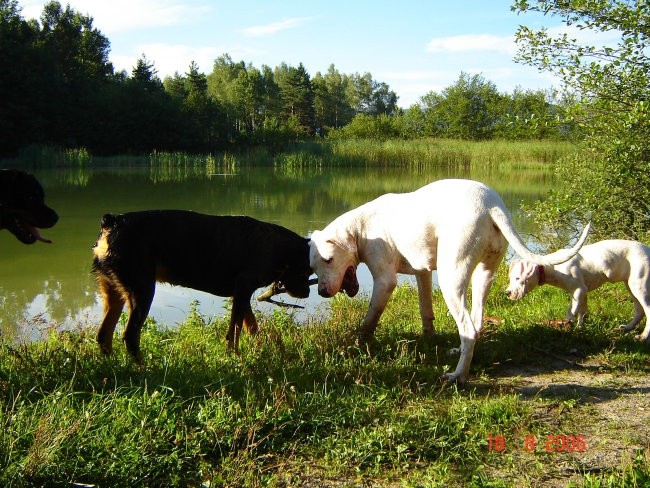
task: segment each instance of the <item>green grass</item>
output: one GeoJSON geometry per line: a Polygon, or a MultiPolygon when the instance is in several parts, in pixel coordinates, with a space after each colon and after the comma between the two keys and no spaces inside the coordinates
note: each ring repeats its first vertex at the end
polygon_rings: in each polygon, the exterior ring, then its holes
{"type": "MultiPolygon", "coordinates": [[[[582,458],[563,453],[525,452],[522,446],[527,434],[542,440],[548,434],[577,434],[593,427],[593,407],[579,388],[526,396],[515,388],[518,378],[498,379],[513,368],[549,369],[549,354],[564,355],[577,348],[581,362],[598,361],[600,373],[646,375],[650,370],[649,348],[614,329],[633,310],[622,289],[611,287],[590,298],[594,316],[586,327],[560,330],[546,324],[546,319],[563,315],[567,296],[546,286],[517,304],[503,297],[503,269],[488,302],[489,314],[504,318],[503,325],[487,327],[477,347],[469,384],[463,388],[439,383],[440,376],[454,367],[457,359],[446,354],[458,341],[456,329],[438,292],[434,296],[437,336],[431,340],[421,339],[416,291],[406,285],[396,289],[369,352],[354,346],[355,331],[367,309],[367,299],[338,296],[328,302],[327,312],[299,325],[284,308],[260,317],[261,335],[242,339],[240,356],[227,355],[223,338],[228,324],[223,318],[205,317],[193,311],[175,331],[148,324],[143,335],[144,366],[134,365],[120,344],[111,358],[102,357],[93,340],[94,331],[54,332],[49,340],[20,345],[0,344],[0,485],[7,487],[57,486],[471,486],[480,487],[541,486],[564,462],[575,468],[574,486],[644,486],[649,477],[647,445],[630,460],[596,473],[581,467],[582,458]],[[488,451],[488,437],[502,434],[508,443],[504,452],[488,451]]],[[[589,436],[620,436],[606,426],[589,436]]]]}

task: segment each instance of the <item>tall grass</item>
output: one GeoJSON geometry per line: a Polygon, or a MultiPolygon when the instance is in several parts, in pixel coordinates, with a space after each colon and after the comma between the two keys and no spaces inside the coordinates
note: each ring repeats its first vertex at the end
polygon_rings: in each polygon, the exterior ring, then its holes
{"type": "Polygon", "coordinates": [[[34,144],[26,147],[10,162],[25,167],[49,167],[72,166],[84,167],[92,163],[93,157],[86,148],[69,148],[65,149],[61,148],[34,144]]]}
{"type": "Polygon", "coordinates": [[[333,156],[347,160],[352,164],[365,164],[407,166],[447,165],[508,166],[514,169],[534,164],[544,164],[553,163],[562,156],[576,151],[576,147],[568,142],[545,140],[521,141],[471,141],[430,139],[432,140],[392,140],[381,142],[369,140],[338,140],[326,143],[333,156]]]}
{"type": "MultiPolygon", "coordinates": [[[[0,485],[8,487],[56,486],[350,486],[538,486],[557,475],[561,465],[573,466],[579,474],[583,459],[566,453],[526,453],[520,445],[525,435],[569,434],[594,424],[593,413],[580,397],[537,396],[528,399],[509,389],[490,386],[505,364],[535,369],[549,362],[544,350],[561,351],[577,348],[591,358],[611,350],[606,365],[614,371],[624,367],[630,374],[650,371],[650,361],[642,346],[607,325],[631,310],[622,310],[619,292],[608,292],[591,307],[598,319],[588,329],[559,331],[543,324],[551,309],[563,310],[567,302],[564,294],[546,289],[526,306],[514,305],[498,294],[490,295],[489,310],[505,320],[501,327],[487,327],[475,355],[470,386],[464,389],[439,383],[440,376],[454,366],[457,358],[446,355],[449,347],[458,343],[456,328],[436,291],[437,336],[432,340],[421,339],[416,290],[403,285],[396,290],[369,350],[360,350],[354,343],[355,331],[368,306],[367,299],[333,298],[327,311],[298,326],[291,313],[280,309],[260,317],[261,336],[242,338],[240,357],[226,354],[223,339],[227,326],[226,318],[202,316],[194,309],[176,331],[149,324],[143,335],[144,366],[135,366],[120,345],[112,358],[101,357],[90,331],[54,333],[47,341],[18,345],[0,344],[0,485]],[[488,451],[488,437],[502,434],[509,444],[504,453],[488,451]]],[[[608,480],[607,486],[625,486],[629,480],[648,480],[648,466],[640,461],[581,478],[593,487],[598,479],[608,480]]]]}

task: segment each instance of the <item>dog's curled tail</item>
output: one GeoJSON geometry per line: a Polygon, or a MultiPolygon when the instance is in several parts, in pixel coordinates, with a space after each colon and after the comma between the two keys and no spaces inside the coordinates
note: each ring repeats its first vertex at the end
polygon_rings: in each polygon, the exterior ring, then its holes
{"type": "Polygon", "coordinates": [[[490,209],[490,214],[492,219],[514,250],[522,259],[538,265],[556,265],[567,261],[575,256],[580,250],[584,244],[588,236],[591,223],[587,223],[582,232],[580,237],[573,247],[566,249],[562,249],[549,254],[544,255],[536,254],[528,249],[520,236],[515,230],[511,217],[501,208],[495,206],[490,209]]]}

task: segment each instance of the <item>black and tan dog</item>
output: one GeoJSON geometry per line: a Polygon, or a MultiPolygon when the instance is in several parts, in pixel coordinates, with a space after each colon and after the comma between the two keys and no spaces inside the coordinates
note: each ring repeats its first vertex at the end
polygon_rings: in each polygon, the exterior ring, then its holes
{"type": "Polygon", "coordinates": [[[309,295],[309,240],[281,226],[244,216],[215,216],[180,210],[152,210],[115,215],[103,215],[99,237],[93,249],[94,257],[93,267],[104,302],[104,318],[97,335],[97,340],[102,351],[109,355],[112,350],[112,337],[125,303],[130,308],[130,315],[123,336],[127,349],[136,360],[140,361],[140,334],[154,296],[156,281],[178,285],[233,299],[229,329],[226,337],[230,349],[237,352],[239,335],[243,324],[248,333],[255,334],[258,328],[250,303],[251,297],[256,289],[278,281],[292,297],[305,298],[309,295]]]}
{"type": "Polygon", "coordinates": [[[37,241],[51,243],[51,241],[42,237],[37,228],[49,228],[55,225],[58,220],[58,214],[44,203],[44,191],[41,185],[34,176],[20,170],[10,169],[2,169],[0,173],[0,229],[7,229],[20,241],[25,244],[32,244],[37,241]]]}

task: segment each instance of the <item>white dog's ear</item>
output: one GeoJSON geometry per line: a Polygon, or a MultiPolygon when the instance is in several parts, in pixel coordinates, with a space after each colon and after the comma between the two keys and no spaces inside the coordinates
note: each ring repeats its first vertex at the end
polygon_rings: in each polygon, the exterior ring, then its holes
{"type": "Polygon", "coordinates": [[[346,232],[341,232],[343,233],[338,233],[334,236],[329,238],[328,241],[337,246],[348,252],[357,254],[357,245],[356,241],[350,233],[346,232]]]}

